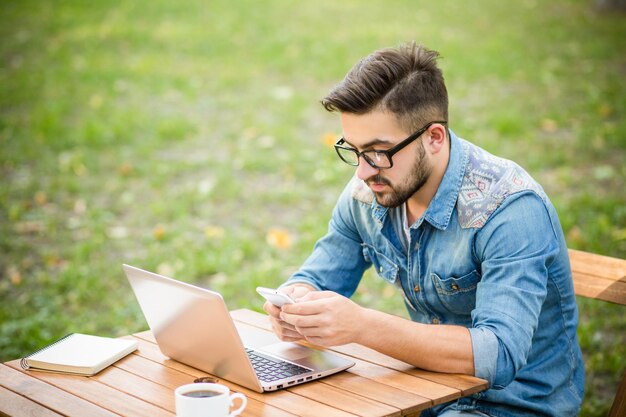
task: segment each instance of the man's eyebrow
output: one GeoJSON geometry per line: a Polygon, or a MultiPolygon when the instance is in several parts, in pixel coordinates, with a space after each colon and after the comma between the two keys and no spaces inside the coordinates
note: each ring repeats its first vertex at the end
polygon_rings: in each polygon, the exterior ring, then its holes
{"type": "MultiPolygon", "coordinates": [[[[376,138],[364,144],[361,149],[367,150],[367,149],[371,148],[376,145],[388,145],[392,143],[390,141],[377,138],[376,138]]],[[[350,146],[356,149],[358,148],[356,147],[347,140],[344,137],[344,142],[350,146]]]]}

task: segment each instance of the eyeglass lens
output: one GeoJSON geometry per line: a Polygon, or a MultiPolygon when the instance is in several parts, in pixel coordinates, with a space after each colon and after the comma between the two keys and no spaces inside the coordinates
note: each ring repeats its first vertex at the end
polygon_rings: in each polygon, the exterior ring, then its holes
{"type": "MultiPolygon", "coordinates": [[[[387,155],[381,152],[371,151],[366,151],[361,153],[364,158],[371,165],[380,168],[385,168],[391,165],[387,155]]],[[[355,150],[342,148],[337,148],[340,157],[347,163],[354,166],[358,166],[359,162],[359,154],[355,150]]]]}

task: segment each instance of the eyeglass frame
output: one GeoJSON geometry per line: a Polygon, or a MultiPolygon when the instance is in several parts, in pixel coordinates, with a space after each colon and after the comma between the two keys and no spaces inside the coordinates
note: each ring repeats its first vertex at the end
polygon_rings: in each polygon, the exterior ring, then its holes
{"type": "Polygon", "coordinates": [[[446,125],[448,121],[432,121],[427,124],[388,150],[369,150],[360,152],[354,148],[345,146],[341,146],[346,142],[343,136],[335,143],[334,147],[338,155],[342,161],[351,166],[359,166],[361,156],[371,167],[378,169],[389,169],[393,167],[393,161],[392,156],[407,146],[422,135],[424,133],[434,124],[441,124],[446,125]],[[387,158],[390,164],[389,167],[379,167],[366,153],[373,153],[384,154],[387,158]],[[349,162],[341,155],[340,150],[343,150],[351,152],[357,155],[356,164],[349,162]]]}

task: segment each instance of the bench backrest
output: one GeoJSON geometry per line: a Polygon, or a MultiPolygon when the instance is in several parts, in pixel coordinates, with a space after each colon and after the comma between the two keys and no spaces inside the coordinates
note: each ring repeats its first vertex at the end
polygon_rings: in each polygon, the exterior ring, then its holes
{"type": "MultiPolygon", "coordinates": [[[[572,271],[575,293],[580,296],[626,305],[626,260],[619,259],[570,249],[569,254],[572,271]]],[[[625,370],[608,417],[621,417],[626,416],[626,372],[625,370]]]]}

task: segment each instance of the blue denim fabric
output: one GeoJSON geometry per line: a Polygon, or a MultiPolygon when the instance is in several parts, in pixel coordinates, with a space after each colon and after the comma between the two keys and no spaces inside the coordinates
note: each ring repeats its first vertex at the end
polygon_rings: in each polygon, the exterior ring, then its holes
{"type": "MultiPolygon", "coordinates": [[[[391,210],[379,205],[363,182],[354,178],[342,193],[332,214],[327,235],[317,242],[311,255],[287,283],[306,282],[321,290],[331,290],[348,297],[354,293],[365,270],[373,265],[381,279],[400,288],[412,320],[423,323],[460,325],[468,328],[471,334],[476,376],[488,380],[491,389],[454,402],[455,409],[480,411],[493,416],[576,416],[579,410],[583,394],[584,369],[576,334],[578,316],[566,244],[556,211],[540,186],[516,164],[494,156],[451,133],[450,161],[439,189],[423,216],[410,227],[410,238],[407,252],[398,236],[390,215],[391,210]]],[[[431,411],[443,410],[448,404],[436,407],[431,411]]]]}

